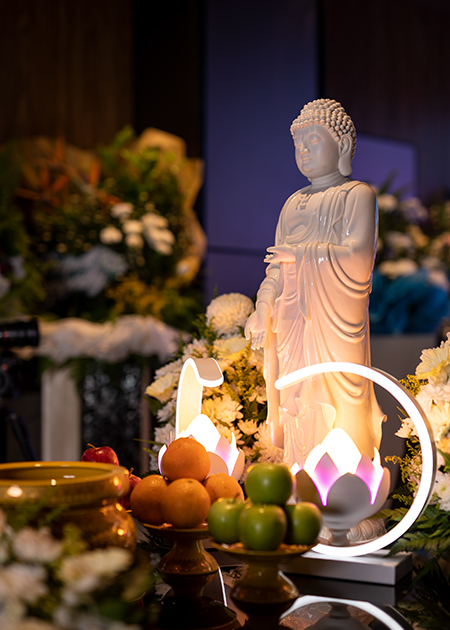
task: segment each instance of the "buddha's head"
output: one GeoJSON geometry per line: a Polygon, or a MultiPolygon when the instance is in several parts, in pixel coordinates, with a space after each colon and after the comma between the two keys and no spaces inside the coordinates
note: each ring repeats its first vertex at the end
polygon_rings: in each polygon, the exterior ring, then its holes
{"type": "MultiPolygon", "coordinates": [[[[327,154],[332,168],[334,167],[333,162],[343,176],[349,176],[352,170],[351,165],[355,150],[356,142],[356,132],[353,122],[340,103],[330,99],[317,99],[305,105],[298,116],[291,125],[291,132],[296,146],[313,132],[318,132],[320,137],[327,142],[331,137],[336,144],[335,148],[331,145],[327,154]],[[335,152],[335,160],[333,154],[335,152]]],[[[307,169],[297,161],[301,172],[308,177],[307,169]]]]}

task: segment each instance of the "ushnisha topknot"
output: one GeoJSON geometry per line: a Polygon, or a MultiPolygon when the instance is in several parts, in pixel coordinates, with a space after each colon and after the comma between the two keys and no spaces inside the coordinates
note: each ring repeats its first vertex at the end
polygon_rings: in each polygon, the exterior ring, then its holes
{"type": "Polygon", "coordinates": [[[337,142],[345,134],[349,134],[352,140],[352,160],[355,152],[356,140],[356,131],[353,122],[340,103],[332,99],[318,99],[306,104],[302,109],[299,116],[292,122],[291,129],[292,136],[295,130],[316,124],[322,125],[328,129],[337,142]]]}

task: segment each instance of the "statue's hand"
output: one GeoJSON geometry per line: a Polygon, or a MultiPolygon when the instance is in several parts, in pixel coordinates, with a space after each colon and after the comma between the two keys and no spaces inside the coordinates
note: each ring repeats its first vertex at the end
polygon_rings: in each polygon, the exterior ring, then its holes
{"type": "Polygon", "coordinates": [[[276,262],[279,263],[291,263],[296,261],[295,249],[289,245],[281,245],[279,246],[273,246],[266,248],[269,253],[265,258],[263,262],[272,263],[276,262]]]}
{"type": "Polygon", "coordinates": [[[263,347],[265,339],[266,333],[270,325],[271,315],[271,311],[269,306],[262,301],[257,307],[255,311],[251,314],[246,323],[244,332],[247,340],[251,340],[251,346],[254,350],[263,347]]]}

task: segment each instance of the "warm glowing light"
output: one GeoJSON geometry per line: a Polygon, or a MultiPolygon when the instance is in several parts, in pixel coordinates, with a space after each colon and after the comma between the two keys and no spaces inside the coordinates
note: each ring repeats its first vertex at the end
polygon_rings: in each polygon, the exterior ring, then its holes
{"type": "Polygon", "coordinates": [[[345,474],[353,474],[359,477],[368,487],[371,497],[371,506],[375,503],[383,476],[383,469],[380,464],[380,457],[378,451],[374,448],[374,458],[372,462],[366,455],[362,455],[352,440],[342,428],[335,428],[325,438],[322,443],[317,445],[309,454],[304,465],[304,469],[314,482],[320,495],[323,506],[327,505],[329,491],[337,480],[345,474]]]}
{"type": "MultiPolygon", "coordinates": [[[[245,457],[243,451],[237,448],[235,437],[233,433],[231,444],[219,433],[214,424],[206,415],[201,413],[202,394],[204,386],[215,387],[223,383],[223,375],[217,361],[212,358],[188,358],[184,364],[180,376],[177,399],[176,416],[175,438],[191,436],[203,445],[209,453],[211,465],[210,474],[225,472],[238,480],[244,471],[245,457]]],[[[167,446],[163,446],[160,450],[158,456],[159,469],[162,473],[161,461],[167,446]]]]}
{"type": "Polygon", "coordinates": [[[127,533],[126,532],[124,529],[120,528],[117,529],[117,533],[119,536],[123,536],[127,533]]]}
{"type": "Polygon", "coordinates": [[[232,440],[231,445],[219,432],[211,420],[204,414],[200,414],[191,422],[187,429],[181,432],[177,437],[187,437],[192,436],[203,445],[210,455],[211,466],[210,475],[219,472],[224,472],[234,477],[238,480],[241,476],[243,472],[245,460],[245,456],[241,449],[237,448],[234,434],[232,434],[232,440]]]}
{"type": "Polygon", "coordinates": [[[211,358],[202,359],[200,358],[188,358],[184,364],[180,376],[177,398],[176,413],[176,437],[187,428],[194,418],[201,414],[201,409],[203,386],[214,387],[223,384],[223,375],[219,366],[216,360],[211,358]]]}
{"type": "Polygon", "coordinates": [[[314,551],[323,554],[336,557],[357,556],[376,551],[392,543],[405,533],[420,515],[427,504],[433,490],[436,473],[436,450],[433,435],[426,416],[415,398],[392,376],[380,370],[366,366],[347,362],[330,362],[305,367],[279,379],[275,384],[278,389],[282,389],[315,375],[331,372],[341,372],[359,375],[372,381],[391,393],[414,424],[419,439],[422,455],[422,473],[414,500],[408,511],[401,521],[388,532],[379,538],[359,545],[338,547],[319,544],[314,547],[314,551]]]}
{"type": "Polygon", "coordinates": [[[56,486],[57,484],[57,483],[56,479],[51,479],[51,482],[50,482],[52,486],[56,486]]]}
{"type": "Polygon", "coordinates": [[[23,490],[17,485],[13,485],[8,488],[7,492],[8,496],[9,496],[13,498],[18,498],[22,496],[23,492],[23,490]]]}

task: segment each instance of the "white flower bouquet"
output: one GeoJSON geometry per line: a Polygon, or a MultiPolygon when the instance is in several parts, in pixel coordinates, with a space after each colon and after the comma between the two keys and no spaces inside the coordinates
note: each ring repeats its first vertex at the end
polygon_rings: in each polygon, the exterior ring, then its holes
{"type": "Polygon", "coordinates": [[[55,538],[49,526],[24,524],[23,514],[6,515],[0,508],[0,628],[16,630],[139,630],[140,626],[135,624],[152,620],[144,614],[151,615],[151,606],[146,611],[135,602],[147,591],[151,592],[156,582],[156,575],[151,569],[135,564],[133,554],[119,547],[89,550],[74,526],[66,526],[62,539],[55,538]]]}
{"type": "Polygon", "coordinates": [[[154,434],[154,442],[150,450],[150,468],[156,471],[159,448],[175,437],[175,417],[179,378],[183,364],[188,357],[212,357],[217,360],[224,376],[224,383],[218,388],[203,388],[202,412],[208,416],[222,435],[230,441],[233,433],[237,444],[244,452],[246,459],[244,474],[251,463],[265,461],[282,462],[283,451],[273,445],[270,436],[270,428],[265,422],[267,411],[266,389],[263,374],[263,352],[252,350],[243,333],[246,320],[254,309],[253,301],[240,293],[229,293],[213,299],[207,308],[206,314],[197,320],[198,336],[181,348],[178,357],[156,371],[155,379],[145,391],[150,400],[150,404],[157,421],[154,434]]]}
{"type": "MultiPolygon", "coordinates": [[[[450,549],[450,334],[444,342],[438,347],[424,350],[421,355],[419,364],[414,375],[409,375],[404,384],[414,395],[424,411],[432,428],[438,451],[438,468],[434,490],[429,505],[411,530],[393,546],[393,552],[402,551],[423,550],[439,557],[450,549]]],[[[400,465],[403,485],[393,493],[393,498],[398,500],[406,506],[391,510],[384,510],[380,515],[394,521],[401,520],[412,502],[420,479],[422,463],[419,441],[411,420],[407,417],[402,420],[402,425],[396,435],[407,439],[407,453],[404,458],[394,457],[388,459],[400,465]]]]}
{"type": "Polygon", "coordinates": [[[380,189],[374,188],[377,194],[379,213],[379,234],[370,307],[370,320],[372,333],[385,334],[434,332],[441,319],[449,314],[450,228],[450,202],[442,202],[426,208],[417,197],[402,197],[402,191],[392,194],[389,190],[392,184],[391,177],[380,189]]]}

